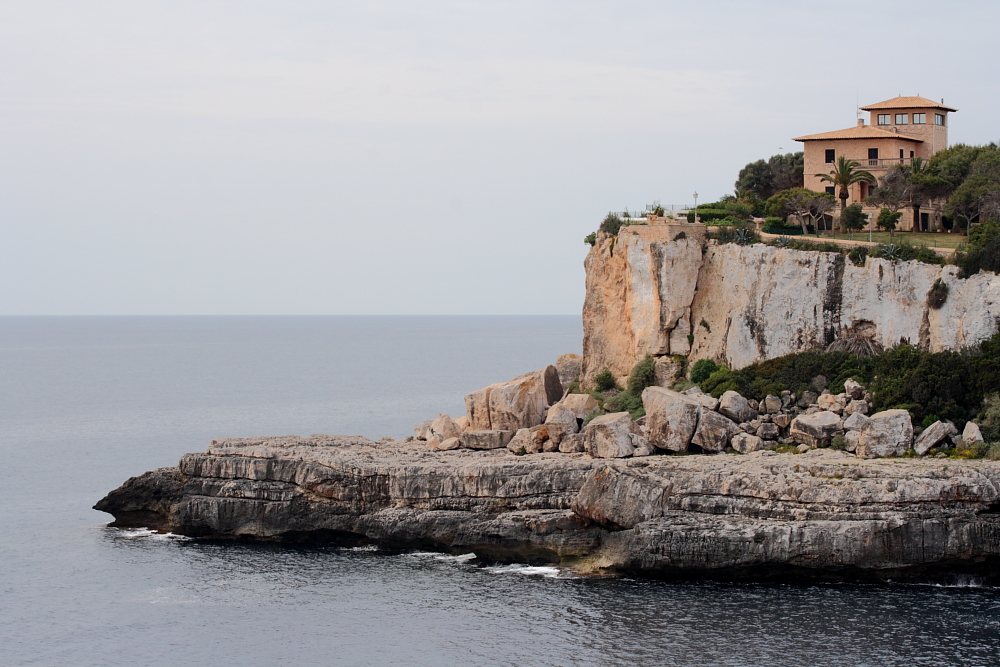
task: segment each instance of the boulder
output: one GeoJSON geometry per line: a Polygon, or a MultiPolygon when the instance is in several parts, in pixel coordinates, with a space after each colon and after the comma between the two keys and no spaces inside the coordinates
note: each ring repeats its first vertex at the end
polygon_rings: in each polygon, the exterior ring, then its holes
{"type": "Polygon", "coordinates": [[[735,435],[732,439],[732,445],[733,449],[742,454],[746,454],[752,452],[764,449],[763,440],[759,437],[743,433],[735,435]]]}
{"type": "Polygon", "coordinates": [[[431,424],[433,420],[428,420],[421,423],[414,427],[414,433],[416,438],[422,440],[427,440],[431,434],[430,429],[431,424]]]}
{"type": "Polygon", "coordinates": [[[705,408],[709,410],[716,411],[719,406],[720,401],[708,394],[700,393],[691,396],[692,398],[705,408]]]}
{"type": "Polygon", "coordinates": [[[491,385],[465,396],[465,402],[468,420],[469,424],[467,429],[476,430],[491,430],[489,401],[492,390],[495,385],[491,385]]]}
{"type": "Polygon", "coordinates": [[[542,444],[542,452],[551,453],[558,452],[558,445],[551,438],[546,440],[542,444]]]}
{"type": "Polygon", "coordinates": [[[819,411],[814,413],[796,417],[791,423],[789,436],[797,442],[814,447],[827,446],[832,438],[841,431],[842,425],[840,417],[831,411],[819,411]]]}
{"type": "Polygon", "coordinates": [[[847,431],[860,431],[869,420],[870,419],[861,413],[853,413],[846,418],[843,422],[843,428],[847,431]]]}
{"type": "Polygon", "coordinates": [[[620,412],[599,416],[592,420],[583,430],[586,451],[594,458],[619,458],[631,456],[635,449],[635,445],[632,436],[641,434],[628,412],[620,412]]]}
{"type": "Polygon", "coordinates": [[[844,409],[845,414],[853,414],[857,413],[866,416],[870,408],[869,402],[862,400],[851,400],[844,409]]]}
{"type": "Polygon", "coordinates": [[[436,448],[443,451],[453,450],[459,448],[461,443],[458,437],[451,437],[441,442],[436,448]]]}
{"type": "Polygon", "coordinates": [[[646,412],[646,428],[650,443],[657,448],[680,452],[686,452],[698,425],[699,415],[702,411],[701,405],[696,399],[662,387],[647,387],[642,394],[643,405],[646,412]]]}
{"type": "Polygon", "coordinates": [[[599,407],[597,401],[590,394],[568,394],[556,404],[567,408],[573,411],[577,419],[583,420],[599,407]]]}
{"type": "Polygon", "coordinates": [[[767,395],[763,402],[763,408],[762,412],[769,414],[779,413],[782,408],[782,399],[773,395],[767,395]]]}
{"type": "Polygon", "coordinates": [[[683,363],[682,358],[671,356],[662,356],[655,359],[654,376],[654,381],[657,386],[664,387],[669,387],[682,377],[683,363]]]}
{"type": "Polygon", "coordinates": [[[582,370],[582,356],[570,353],[561,355],[558,357],[555,365],[560,382],[563,388],[567,388],[572,381],[579,378],[582,370]]]}
{"type": "Polygon", "coordinates": [[[809,445],[805,444],[800,444],[796,448],[799,453],[803,453],[808,452],[811,448],[809,445]]]}
{"type": "Polygon", "coordinates": [[[852,453],[856,451],[858,441],[859,431],[847,431],[844,436],[845,440],[845,450],[852,453]]]}
{"type": "Polygon", "coordinates": [[[773,417],[772,422],[781,429],[788,428],[792,420],[792,416],[785,414],[778,414],[773,417]]]}
{"type": "Polygon", "coordinates": [[[849,379],[844,382],[845,391],[852,399],[859,400],[863,400],[866,391],[864,387],[852,379],[849,379]]]}
{"type": "Polygon", "coordinates": [[[818,394],[814,392],[810,391],[804,391],[801,398],[796,403],[799,407],[806,408],[817,403],[818,398],[818,394]]]}
{"type": "Polygon", "coordinates": [[[840,414],[846,406],[846,402],[838,395],[824,393],[819,396],[817,400],[817,404],[820,409],[838,414],[840,414]]]}
{"type": "Polygon", "coordinates": [[[859,432],[856,453],[860,458],[870,458],[902,455],[911,448],[913,437],[913,428],[908,411],[900,409],[884,411],[874,414],[859,432]]]}
{"type": "Polygon", "coordinates": [[[971,421],[968,421],[962,433],[962,439],[966,447],[976,443],[984,442],[984,440],[980,429],[978,425],[971,421]]]}
{"type": "Polygon", "coordinates": [[[563,437],[558,446],[558,451],[565,453],[579,453],[585,451],[585,436],[581,433],[575,433],[577,434],[566,435],[563,437]]]}
{"type": "Polygon", "coordinates": [[[706,451],[718,452],[724,450],[729,444],[732,438],[737,432],[737,424],[719,413],[705,410],[702,413],[691,442],[706,451]]]}
{"type": "Polygon", "coordinates": [[[704,394],[699,385],[695,385],[681,392],[682,394],[692,396],[704,394]]]}
{"type": "Polygon", "coordinates": [[[737,423],[750,421],[757,418],[757,412],[751,408],[749,402],[745,398],[735,391],[727,391],[720,396],[719,412],[737,423]]]}
{"type": "Polygon", "coordinates": [[[913,447],[917,455],[923,456],[932,448],[947,438],[958,434],[958,430],[951,422],[938,420],[925,429],[915,441],[913,447]]]}
{"type": "Polygon", "coordinates": [[[524,428],[517,431],[506,445],[509,452],[516,454],[532,454],[542,452],[548,437],[547,427],[544,424],[530,428],[524,428]]]}
{"type": "Polygon", "coordinates": [[[544,425],[547,429],[549,439],[553,441],[554,447],[557,447],[562,438],[568,434],[574,434],[580,431],[576,414],[571,408],[558,403],[549,408],[544,425]]]}
{"type": "Polygon", "coordinates": [[[773,423],[762,423],[757,429],[756,434],[761,438],[767,440],[775,440],[779,437],[780,433],[779,427],[773,423]]]}
{"type": "Polygon", "coordinates": [[[492,430],[468,430],[462,433],[458,436],[462,447],[468,449],[486,450],[491,449],[500,449],[506,446],[510,441],[513,435],[514,431],[490,429],[492,430]]]}
{"type": "Polygon", "coordinates": [[[469,427],[469,418],[466,414],[461,416],[453,419],[454,424],[458,428],[460,432],[467,430],[469,427]]]}
{"type": "MultiPolygon", "coordinates": [[[[562,389],[555,366],[549,366],[543,369],[522,375],[509,382],[493,385],[489,389],[489,420],[491,430],[506,430],[512,433],[521,428],[529,428],[542,423],[548,407],[562,399],[562,389]]],[[[474,420],[471,413],[470,421],[474,420]]]]}
{"type": "Polygon", "coordinates": [[[431,434],[437,436],[443,441],[458,436],[461,431],[455,424],[453,420],[448,415],[440,414],[431,423],[429,429],[431,434]]]}

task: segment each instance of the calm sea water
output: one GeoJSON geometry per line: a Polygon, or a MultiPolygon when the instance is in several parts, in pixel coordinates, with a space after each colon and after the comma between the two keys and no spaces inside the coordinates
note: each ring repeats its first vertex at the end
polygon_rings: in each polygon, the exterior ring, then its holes
{"type": "Polygon", "coordinates": [[[1000,665],[1000,590],[973,587],[744,585],[571,578],[551,568],[476,565],[465,558],[418,552],[216,544],[105,527],[109,517],[89,507],[132,474],[175,463],[183,452],[202,450],[213,437],[316,432],[404,436],[417,422],[441,412],[461,414],[464,393],[551,362],[560,353],[580,350],[581,330],[577,317],[335,317],[327,318],[0,318],[0,522],[0,665],[596,665],[1000,665]]]}

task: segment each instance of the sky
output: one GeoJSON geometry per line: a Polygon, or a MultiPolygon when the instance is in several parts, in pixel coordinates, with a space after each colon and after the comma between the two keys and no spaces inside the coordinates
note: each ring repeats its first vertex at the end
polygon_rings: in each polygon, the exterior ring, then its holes
{"type": "Polygon", "coordinates": [[[657,199],[667,206],[710,201],[732,191],[738,170],[750,161],[801,148],[791,137],[855,125],[856,107],[904,94],[943,100],[960,111],[950,117],[950,142],[983,143],[1000,139],[995,62],[988,46],[1000,24],[1000,2],[808,2],[592,2],[588,1],[398,2],[28,1],[0,0],[0,315],[579,314],[584,298],[584,239],[610,210],[640,209],[657,199]]]}

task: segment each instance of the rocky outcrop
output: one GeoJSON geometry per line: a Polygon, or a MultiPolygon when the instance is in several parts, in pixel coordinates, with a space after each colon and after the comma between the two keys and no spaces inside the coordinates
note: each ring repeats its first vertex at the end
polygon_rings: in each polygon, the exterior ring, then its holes
{"type": "MultiPolygon", "coordinates": [[[[516,456],[504,449],[436,451],[422,441],[373,441],[358,437],[315,436],[216,440],[204,453],[184,455],[177,468],[159,469],[131,479],[95,506],[114,515],[116,525],[149,527],[199,537],[331,542],[345,544],[373,542],[392,546],[472,551],[484,559],[559,563],[582,572],[755,578],[939,579],[953,573],[980,573],[989,581],[1000,578],[1000,463],[980,460],[888,459],[865,460],[823,448],[799,455],[759,451],[740,456],[648,456],[624,459],[594,459],[585,454],[541,453],[516,456]]],[[[752,449],[753,436],[739,437],[752,449]]]]}
{"type": "Polygon", "coordinates": [[[870,338],[887,348],[903,339],[935,351],[962,348],[986,339],[998,330],[1000,315],[1000,278],[988,271],[959,280],[956,267],[872,259],[859,268],[839,254],[709,242],[704,249],[692,234],[674,241],[675,230],[652,225],[623,228],[616,238],[602,238],[586,258],[587,292],[584,307],[584,356],[582,373],[586,383],[606,367],[617,377],[624,376],[643,355],[690,355],[691,359],[711,358],[735,368],[796,352],[823,348],[841,335],[852,334],[870,338]],[[940,310],[928,307],[926,294],[938,278],[949,286],[948,298],[940,310]]]}

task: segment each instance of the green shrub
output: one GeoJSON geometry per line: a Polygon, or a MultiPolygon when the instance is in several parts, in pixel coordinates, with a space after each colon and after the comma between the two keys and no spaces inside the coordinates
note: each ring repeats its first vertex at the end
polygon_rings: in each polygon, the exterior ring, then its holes
{"type": "Polygon", "coordinates": [[[647,354],[644,358],[637,363],[630,372],[627,384],[626,391],[633,394],[641,396],[642,391],[647,387],[655,384],[655,360],[651,355],[647,354]]]}
{"type": "Polygon", "coordinates": [[[700,359],[693,364],[690,375],[691,381],[696,384],[702,383],[718,369],[718,364],[714,361],[710,359],[700,359]]]}
{"type": "Polygon", "coordinates": [[[599,231],[604,232],[611,236],[617,236],[622,225],[622,220],[616,213],[609,212],[599,227],[599,231]]]}
{"type": "Polygon", "coordinates": [[[609,369],[605,369],[599,373],[594,378],[595,386],[600,391],[607,391],[616,387],[616,382],[614,377],[609,369]]]}
{"type": "Polygon", "coordinates": [[[643,416],[645,412],[642,401],[641,394],[636,394],[626,391],[608,400],[605,405],[606,412],[629,412],[633,419],[638,419],[643,416]]]}
{"type": "Polygon", "coordinates": [[[927,305],[933,309],[939,309],[943,306],[947,299],[949,291],[949,286],[938,277],[927,294],[927,305]]]}
{"type": "Polygon", "coordinates": [[[765,218],[764,225],[767,227],[781,227],[792,226],[796,227],[799,225],[786,225],[785,219],[775,216],[769,216],[765,218]]]}
{"type": "Polygon", "coordinates": [[[991,271],[1000,275],[1000,235],[987,240],[983,246],[970,244],[965,249],[957,250],[952,257],[952,262],[960,268],[960,277],[967,278],[983,270],[991,271]]]}
{"type": "Polygon", "coordinates": [[[985,441],[990,442],[1000,441],[1000,396],[994,395],[985,399],[983,408],[975,421],[980,428],[985,441]]]}
{"type": "Polygon", "coordinates": [[[985,458],[995,461],[1000,460],[1000,442],[995,442],[990,445],[985,458]]]}
{"type": "Polygon", "coordinates": [[[866,246],[859,246],[854,248],[848,253],[848,257],[855,266],[864,266],[870,249],[866,246]]]}
{"type": "Polygon", "coordinates": [[[736,390],[735,374],[727,366],[718,366],[716,370],[707,378],[701,384],[702,390],[718,399],[725,391],[736,390]]]}
{"type": "MultiPolygon", "coordinates": [[[[711,205],[697,207],[697,216],[700,222],[706,223],[710,221],[719,220],[726,218],[733,218],[732,212],[724,208],[710,208],[711,205]]],[[[688,222],[695,222],[695,211],[693,210],[687,214],[688,222]]]]}
{"type": "Polygon", "coordinates": [[[940,420],[936,414],[932,414],[925,416],[921,424],[922,428],[926,429],[936,422],[940,420]]]}
{"type": "Polygon", "coordinates": [[[592,232],[585,237],[584,242],[592,247],[596,245],[596,232],[592,232]]]}
{"type": "Polygon", "coordinates": [[[969,230],[968,234],[969,246],[982,247],[986,245],[994,239],[1000,237],[1000,221],[996,218],[992,218],[974,226],[969,230]]]}
{"type": "Polygon", "coordinates": [[[830,448],[836,450],[842,450],[846,449],[846,440],[845,436],[841,435],[835,435],[831,441],[830,448]]]}

